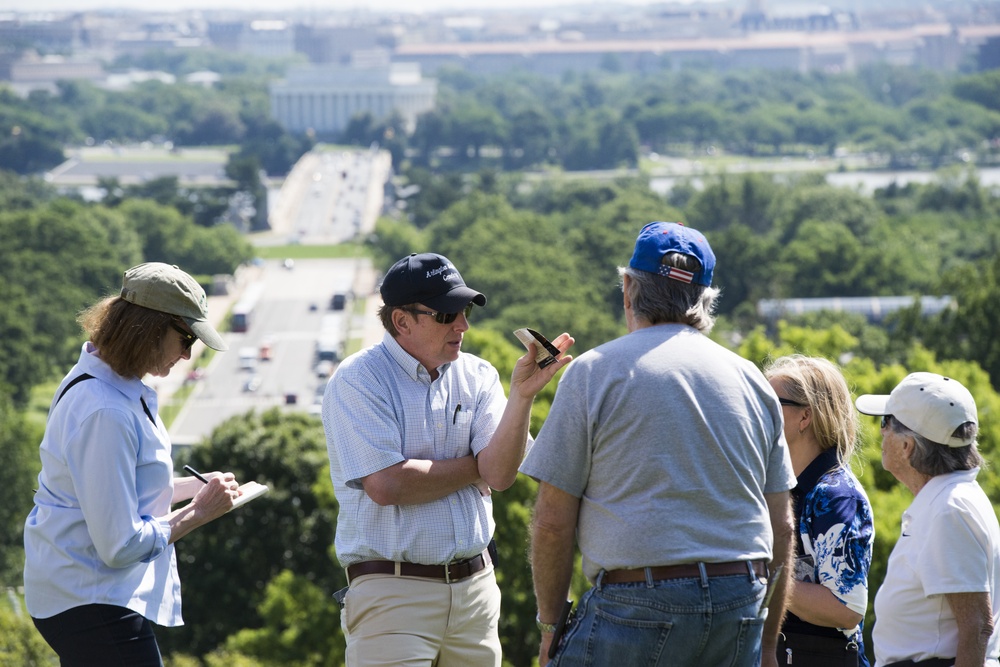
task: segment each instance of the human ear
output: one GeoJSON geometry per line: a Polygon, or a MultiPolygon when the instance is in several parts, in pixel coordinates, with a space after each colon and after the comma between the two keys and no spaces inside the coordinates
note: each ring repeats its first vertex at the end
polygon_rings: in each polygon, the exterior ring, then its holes
{"type": "Polygon", "coordinates": [[[799,426],[800,424],[799,432],[801,433],[810,428],[812,416],[811,413],[811,408],[807,406],[802,411],[802,415],[799,420],[799,426]]]}
{"type": "Polygon", "coordinates": [[[393,311],[391,315],[393,323],[397,331],[401,333],[410,331],[410,324],[411,320],[405,310],[398,309],[393,311]]]}

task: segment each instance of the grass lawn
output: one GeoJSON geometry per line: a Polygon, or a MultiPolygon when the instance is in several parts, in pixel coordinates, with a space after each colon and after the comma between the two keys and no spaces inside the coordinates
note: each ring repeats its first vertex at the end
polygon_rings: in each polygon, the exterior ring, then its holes
{"type": "Polygon", "coordinates": [[[263,259],[321,259],[356,258],[370,256],[370,250],[360,243],[344,243],[332,245],[292,244],[277,246],[258,245],[255,249],[258,256],[263,259]]]}

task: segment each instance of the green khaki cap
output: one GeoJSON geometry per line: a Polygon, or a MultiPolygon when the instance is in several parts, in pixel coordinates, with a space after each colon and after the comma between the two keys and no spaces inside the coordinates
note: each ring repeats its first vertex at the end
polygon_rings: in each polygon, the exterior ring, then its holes
{"type": "Polygon", "coordinates": [[[128,302],[154,310],[179,316],[187,323],[195,335],[209,347],[223,352],[229,348],[220,335],[207,320],[207,298],[203,289],[190,275],[173,265],[155,262],[150,262],[133,267],[125,271],[120,297],[128,302]]]}

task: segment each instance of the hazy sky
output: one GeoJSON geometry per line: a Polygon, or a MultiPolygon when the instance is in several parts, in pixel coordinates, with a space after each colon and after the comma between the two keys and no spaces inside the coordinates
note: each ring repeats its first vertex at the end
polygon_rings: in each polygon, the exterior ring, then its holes
{"type": "Polygon", "coordinates": [[[286,11],[297,9],[329,11],[361,9],[365,8],[375,11],[399,11],[414,12],[446,10],[477,11],[504,8],[578,5],[607,7],[612,4],[647,5],[661,0],[26,0],[0,0],[0,10],[33,11],[62,11],[116,8],[172,11],[182,9],[253,9],[275,11],[286,11]]]}
{"type": "MultiPolygon", "coordinates": [[[[638,6],[654,4],[664,4],[664,0],[0,0],[0,11],[32,12],[43,11],[80,11],[116,8],[152,11],[175,11],[185,9],[237,9],[264,10],[270,12],[287,12],[295,10],[330,11],[367,9],[377,12],[387,11],[422,12],[445,10],[452,11],[478,12],[510,8],[533,7],[564,7],[570,5],[594,8],[607,8],[615,4],[638,6]]],[[[671,4],[718,3],[727,0],[669,0],[671,4]]]]}

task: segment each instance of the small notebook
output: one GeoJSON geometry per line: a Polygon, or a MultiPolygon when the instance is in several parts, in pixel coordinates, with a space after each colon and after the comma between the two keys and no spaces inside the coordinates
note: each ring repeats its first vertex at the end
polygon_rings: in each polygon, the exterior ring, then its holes
{"type": "Polygon", "coordinates": [[[540,333],[530,328],[522,328],[514,331],[514,335],[519,339],[526,348],[530,349],[530,344],[535,343],[537,352],[535,362],[542,368],[556,362],[558,357],[562,352],[540,333]]]}
{"type": "Polygon", "coordinates": [[[269,491],[269,487],[254,481],[250,481],[243,484],[239,487],[241,494],[234,502],[233,509],[241,506],[263,495],[269,491]]]}

